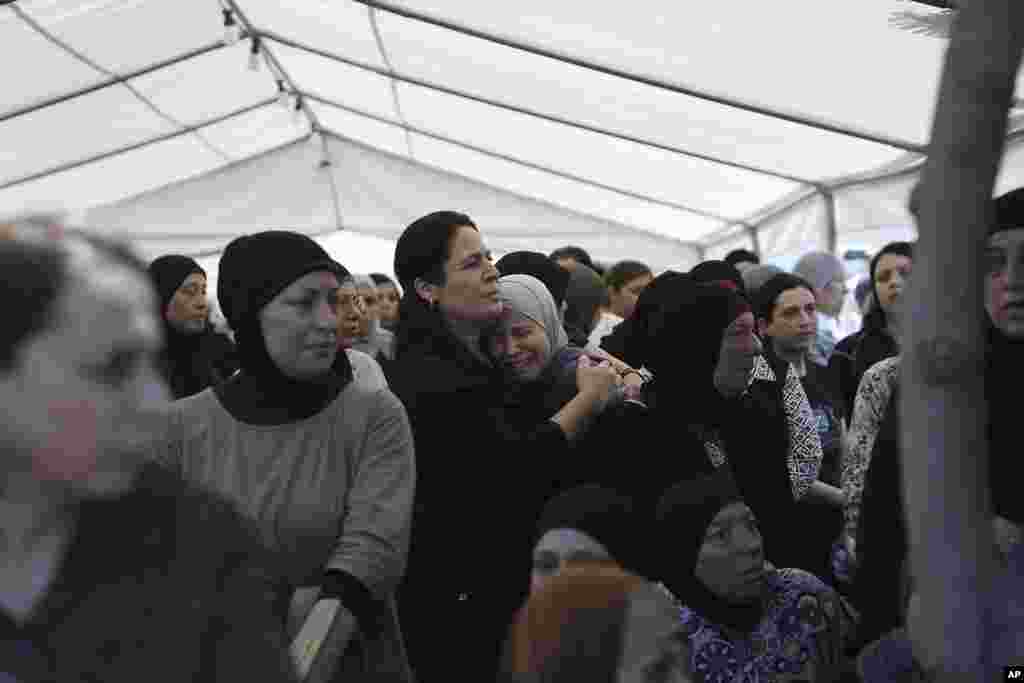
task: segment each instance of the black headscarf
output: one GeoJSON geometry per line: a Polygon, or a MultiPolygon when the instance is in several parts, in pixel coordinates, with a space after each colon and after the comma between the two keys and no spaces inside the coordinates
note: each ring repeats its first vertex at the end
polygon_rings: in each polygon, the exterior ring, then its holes
{"type": "Polygon", "coordinates": [[[746,294],[745,283],[741,274],[735,266],[721,260],[712,260],[700,263],[690,271],[690,275],[698,282],[707,284],[727,282],[731,282],[741,294],[746,294]]]}
{"type": "Polygon", "coordinates": [[[550,259],[541,252],[520,251],[506,254],[494,265],[501,275],[523,274],[532,276],[543,282],[555,301],[556,307],[560,312],[565,301],[570,280],[570,272],[550,259]]]}
{"type": "Polygon", "coordinates": [[[710,524],[723,508],[742,499],[727,469],[720,469],[705,478],[675,484],[665,493],[658,506],[658,537],[670,540],[670,544],[661,557],[662,561],[658,577],[682,603],[712,623],[745,633],[753,631],[764,616],[765,610],[763,602],[759,600],[743,604],[731,603],[711,591],[696,575],[698,557],[710,524]]]}
{"type": "MultiPolygon", "coordinates": [[[[1014,485],[1020,450],[1019,426],[1020,410],[1014,399],[1019,391],[1020,378],[1024,376],[1024,339],[1012,339],[996,327],[989,318],[987,333],[988,338],[986,388],[989,417],[990,478],[994,509],[997,514],[1019,524],[1024,524],[1024,499],[1014,485]]],[[[1024,228],[1024,188],[1019,188],[997,198],[994,203],[994,219],[989,232],[990,236],[1004,231],[1024,228]]]]}
{"type": "Polygon", "coordinates": [[[556,529],[574,529],[582,532],[604,545],[616,562],[625,570],[636,573],[643,573],[646,568],[642,554],[640,539],[641,529],[634,511],[633,501],[611,489],[594,484],[587,484],[565,491],[547,502],[540,516],[537,533],[538,540],[547,532],[556,529]]]}
{"type": "Polygon", "coordinates": [[[715,284],[702,284],[690,278],[676,278],[657,291],[656,312],[647,318],[644,363],[655,375],[649,386],[652,409],[657,410],[662,398],[668,400],[675,410],[682,409],[690,423],[716,428],[723,416],[719,408],[724,400],[714,386],[713,379],[725,330],[739,315],[750,310],[749,304],[738,291],[715,284]]]}
{"type": "Polygon", "coordinates": [[[194,333],[184,333],[167,320],[167,307],[178,289],[189,275],[196,273],[206,276],[205,272],[194,259],[181,255],[165,255],[153,261],[147,269],[158,294],[160,315],[164,332],[164,346],[158,364],[175,400],[188,397],[220,383],[236,368],[233,362],[234,349],[229,339],[214,332],[207,321],[204,325],[204,329],[194,333]]]}
{"type": "Polygon", "coordinates": [[[653,280],[641,293],[630,317],[617,325],[613,332],[603,338],[600,346],[612,355],[637,368],[646,366],[647,361],[648,342],[649,337],[648,328],[670,297],[664,296],[664,291],[671,288],[677,283],[683,281],[693,281],[689,275],[670,270],[662,273],[653,280]]]}
{"type": "Polygon", "coordinates": [[[579,263],[571,274],[566,291],[566,306],[564,316],[564,326],[572,345],[582,348],[589,344],[589,337],[593,330],[595,317],[600,307],[608,304],[609,298],[608,292],[601,277],[592,269],[579,263]]]}
{"type": "Polygon", "coordinates": [[[252,424],[284,424],[310,418],[332,402],[353,377],[346,353],[339,352],[330,371],[315,379],[299,380],[287,377],[269,356],[259,316],[260,311],[283,290],[300,277],[315,271],[328,271],[336,274],[340,280],[349,279],[349,273],[308,236],[293,232],[274,230],[240,237],[230,243],[221,256],[218,281],[218,298],[224,314],[235,333],[242,371],[217,389],[217,394],[225,408],[238,420],[252,424]]]}

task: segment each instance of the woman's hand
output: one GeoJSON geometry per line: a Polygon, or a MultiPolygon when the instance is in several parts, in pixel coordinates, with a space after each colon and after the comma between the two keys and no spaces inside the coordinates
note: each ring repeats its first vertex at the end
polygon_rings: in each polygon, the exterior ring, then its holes
{"type": "Polygon", "coordinates": [[[622,379],[607,360],[596,364],[588,356],[582,356],[579,360],[577,366],[577,385],[580,394],[591,396],[599,400],[602,404],[608,400],[614,387],[621,383],[622,379]]]}

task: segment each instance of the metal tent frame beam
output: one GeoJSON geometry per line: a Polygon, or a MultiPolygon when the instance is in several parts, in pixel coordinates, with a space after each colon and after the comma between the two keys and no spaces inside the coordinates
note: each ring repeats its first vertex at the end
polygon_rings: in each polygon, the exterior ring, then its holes
{"type": "Polygon", "coordinates": [[[515,105],[379,67],[323,50],[269,31],[261,31],[259,35],[264,39],[383,77],[508,111],[616,139],[733,168],[751,173],[814,187],[820,186],[821,182],[810,179],[697,152],[676,146],[645,139],[567,118],[542,112],[531,108],[515,105]]]}
{"type": "Polygon", "coordinates": [[[312,101],[362,117],[405,130],[490,157],[518,165],[634,199],[669,208],[726,224],[738,224],[743,221],[730,218],[674,202],[603,183],[490,149],[452,138],[443,134],[403,123],[334,101],[314,93],[304,92],[304,96],[312,101]]]}
{"type": "MultiPolygon", "coordinates": [[[[656,239],[675,243],[694,250],[699,254],[704,254],[704,244],[659,233],[634,225],[613,219],[599,216],[551,201],[512,190],[469,176],[422,161],[398,155],[393,152],[359,140],[348,137],[329,128],[319,131],[324,137],[331,137],[345,143],[362,147],[387,156],[392,156],[441,174],[452,175],[472,183],[484,185],[498,192],[510,195],[588,220],[619,227],[619,235],[624,231],[640,233],[656,239]]],[[[381,237],[380,232],[366,229],[359,226],[348,226],[349,231],[381,237]]],[[[574,233],[577,238],[580,233],[574,233]]]]}
{"type": "Polygon", "coordinates": [[[793,123],[872,142],[907,151],[923,153],[924,146],[889,136],[857,130],[853,128],[809,117],[800,116],[779,110],[709,93],[602,64],[512,38],[499,36],[458,23],[429,13],[412,10],[384,0],[352,0],[358,3],[409,19],[432,25],[479,39],[600,73],[753,113],[759,114],[793,123]]]}
{"type": "MultiPolygon", "coordinates": [[[[223,42],[217,42],[194,49],[182,54],[120,75],[114,78],[106,79],[81,89],[0,114],[0,123],[22,116],[30,114],[112,87],[125,84],[134,79],[168,68],[226,47],[223,42]]],[[[250,38],[250,34],[245,33],[242,39],[250,38]]]]}
{"type": "Polygon", "coordinates": [[[22,177],[0,183],[0,191],[47,177],[58,174],[169,140],[194,133],[204,128],[221,123],[271,105],[276,105],[276,99],[271,98],[249,106],[169,132],[169,133],[124,146],[85,158],[62,164],[22,177]]]}

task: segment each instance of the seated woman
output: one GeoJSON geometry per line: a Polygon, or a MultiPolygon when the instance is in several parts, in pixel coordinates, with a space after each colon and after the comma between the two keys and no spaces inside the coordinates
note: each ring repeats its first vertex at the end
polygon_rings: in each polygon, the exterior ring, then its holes
{"type": "Polygon", "coordinates": [[[601,409],[619,378],[611,367],[577,367],[577,394],[566,405],[528,425],[507,410],[508,376],[490,357],[482,339],[495,327],[504,310],[498,298],[498,275],[479,230],[467,215],[445,211],[424,216],[405,229],[396,246],[395,270],[404,291],[396,340],[396,356],[388,371],[388,381],[409,412],[419,456],[415,520],[407,579],[401,591],[403,625],[419,680],[451,680],[451,642],[459,642],[463,679],[493,679],[507,623],[527,592],[532,533],[541,506],[561,482],[561,465],[570,454],[569,443],[591,414],[601,409]],[[468,520],[486,520],[486,530],[468,538],[454,530],[464,529],[468,520]],[[463,561],[468,547],[479,561],[463,561]],[[444,615],[445,629],[438,629],[438,615],[444,615]]]}
{"type": "Polygon", "coordinates": [[[125,249],[60,227],[42,219],[25,219],[0,227],[0,297],[7,303],[0,338],[0,404],[4,405],[0,440],[0,681],[100,681],[115,683],[246,680],[294,681],[280,614],[275,608],[275,580],[265,548],[230,503],[137,456],[159,423],[170,394],[155,366],[161,336],[156,299],[142,263],[125,249]]]}
{"type": "Polygon", "coordinates": [[[645,569],[638,536],[640,530],[631,500],[607,488],[590,484],[571,489],[553,498],[546,504],[539,521],[531,575],[531,593],[540,590],[550,578],[565,570],[570,565],[581,562],[609,563],[631,572],[642,574],[645,569]]]}
{"type": "Polygon", "coordinates": [[[765,565],[765,549],[755,516],[744,502],[727,471],[722,469],[707,477],[674,485],[659,504],[658,537],[674,539],[671,549],[661,554],[661,578],[680,606],[681,635],[685,649],[686,673],[701,682],[800,680],[819,681],[835,680],[853,667],[842,654],[853,635],[855,617],[840,597],[816,577],[798,569],[768,569],[765,565]]]}
{"type": "MultiPolygon", "coordinates": [[[[219,266],[218,299],[237,339],[242,368],[229,382],[171,405],[160,457],[190,480],[230,497],[258,526],[269,545],[280,554],[289,587],[317,603],[315,613],[340,603],[343,616],[354,615],[369,652],[381,644],[385,652],[400,651],[391,602],[404,572],[410,531],[415,476],[411,430],[403,405],[386,389],[371,390],[353,382],[347,355],[338,352],[337,327],[338,289],[349,273],[309,237],[288,231],[267,231],[239,238],[227,245],[219,266]]],[[[388,661],[367,663],[372,668],[394,665],[388,661]]]]}

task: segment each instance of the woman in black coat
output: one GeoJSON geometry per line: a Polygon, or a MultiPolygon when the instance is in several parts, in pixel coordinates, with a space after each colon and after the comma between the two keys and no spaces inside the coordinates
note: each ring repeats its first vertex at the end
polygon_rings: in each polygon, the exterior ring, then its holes
{"type": "Polygon", "coordinates": [[[584,367],[577,371],[578,394],[558,412],[525,427],[506,409],[506,374],[491,359],[481,341],[501,316],[496,270],[476,226],[468,216],[448,211],[429,214],[411,224],[396,243],[395,271],[404,290],[397,333],[395,359],[389,370],[389,385],[407,407],[415,441],[418,477],[409,565],[400,596],[400,610],[412,664],[420,682],[491,679],[497,672],[500,649],[513,613],[527,594],[533,526],[544,500],[560,485],[561,468],[568,460],[569,444],[586,419],[603,404],[619,376],[609,367],[584,367]]]}
{"type": "Polygon", "coordinates": [[[785,362],[768,363],[761,355],[762,346],[754,331],[753,315],[745,298],[732,286],[697,281],[692,275],[663,275],[648,288],[638,306],[648,313],[632,319],[636,333],[625,338],[631,362],[644,364],[655,376],[645,388],[644,399],[652,413],[645,436],[652,443],[673,444],[657,465],[663,489],[677,481],[698,478],[727,463],[745,499],[759,518],[770,562],[780,567],[795,567],[822,574],[824,560],[803,540],[797,503],[811,491],[821,464],[821,447],[806,398],[798,379],[790,382],[790,369],[785,362]]]}

